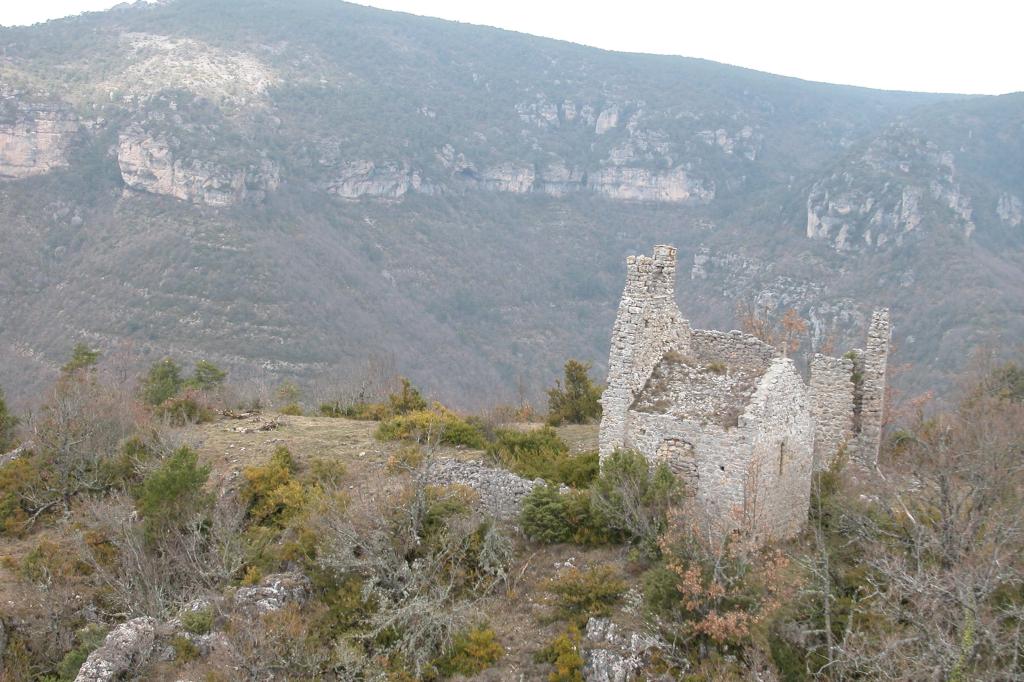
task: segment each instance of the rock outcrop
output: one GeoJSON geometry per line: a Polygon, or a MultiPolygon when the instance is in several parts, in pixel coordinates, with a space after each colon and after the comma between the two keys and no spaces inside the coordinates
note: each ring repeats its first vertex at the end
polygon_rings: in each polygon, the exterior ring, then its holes
{"type": "Polygon", "coordinates": [[[308,599],[311,593],[311,582],[303,573],[293,572],[267,575],[258,586],[242,587],[237,590],[234,597],[235,603],[239,608],[251,610],[257,613],[266,613],[278,610],[290,603],[300,603],[308,599]]]}
{"type": "Polygon", "coordinates": [[[918,132],[897,124],[872,141],[861,154],[852,158],[833,174],[814,183],[810,189],[807,200],[806,237],[826,241],[837,251],[856,251],[901,245],[908,236],[937,225],[949,225],[969,238],[976,230],[971,199],[960,187],[952,153],[941,149],[918,132]]]}
{"type": "Polygon", "coordinates": [[[69,107],[58,103],[31,103],[20,101],[14,92],[0,90],[0,178],[23,178],[43,174],[68,165],[68,152],[74,137],[81,127],[78,118],[69,107]]]}
{"type": "Polygon", "coordinates": [[[123,183],[131,189],[214,207],[229,207],[247,200],[260,202],[267,193],[276,189],[279,183],[279,173],[275,164],[266,159],[240,167],[234,167],[218,161],[187,156],[175,150],[163,137],[150,135],[140,129],[132,129],[121,134],[118,141],[117,158],[123,183]]]}
{"type": "Polygon", "coordinates": [[[368,160],[357,160],[343,165],[327,186],[328,192],[341,198],[353,200],[365,197],[375,197],[389,199],[398,199],[410,192],[419,192],[430,193],[419,173],[410,169],[409,165],[384,164],[380,165],[368,160]]]}
{"type": "Polygon", "coordinates": [[[624,682],[650,678],[640,676],[652,653],[656,651],[659,643],[653,637],[633,632],[625,632],[610,619],[593,617],[587,622],[584,634],[584,646],[582,654],[584,661],[583,675],[585,682],[624,682]]]}
{"type": "Polygon", "coordinates": [[[587,185],[595,193],[613,199],[622,200],[679,203],[709,203],[715,196],[714,186],[703,182],[689,175],[685,169],[677,168],[664,172],[657,172],[642,168],[619,166],[612,166],[588,175],[587,185]]]}
{"type": "Polygon", "coordinates": [[[92,652],[80,669],[74,682],[106,682],[120,678],[126,673],[140,666],[150,654],[154,646],[156,621],[149,617],[140,617],[126,622],[114,628],[107,636],[102,646],[92,652]]]}

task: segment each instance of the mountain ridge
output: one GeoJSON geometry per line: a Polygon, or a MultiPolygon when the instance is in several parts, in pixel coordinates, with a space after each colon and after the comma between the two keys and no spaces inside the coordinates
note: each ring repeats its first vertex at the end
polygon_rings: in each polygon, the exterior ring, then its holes
{"type": "Polygon", "coordinates": [[[966,96],[892,92],[816,83],[685,57],[615,53],[544,38],[318,0],[297,3],[176,1],[0,31],[0,177],[0,283],[3,287],[0,384],[25,383],[35,373],[53,372],[75,340],[88,339],[108,348],[130,340],[148,359],[168,352],[220,360],[239,373],[264,365],[270,377],[306,379],[356,372],[370,352],[393,355],[414,379],[454,403],[510,394],[522,382],[537,396],[566,356],[581,356],[601,371],[627,253],[648,251],[653,242],[675,242],[691,278],[680,307],[702,324],[729,327],[736,303],[755,302],[777,313],[792,306],[811,322],[812,344],[861,338],[870,306],[893,305],[898,344],[926,378],[905,385],[909,392],[943,386],[973,345],[1020,334],[1024,320],[1012,304],[1023,289],[1020,219],[1024,172],[1020,167],[1024,96],[966,96]],[[961,287],[940,277],[961,271],[961,287]]]}

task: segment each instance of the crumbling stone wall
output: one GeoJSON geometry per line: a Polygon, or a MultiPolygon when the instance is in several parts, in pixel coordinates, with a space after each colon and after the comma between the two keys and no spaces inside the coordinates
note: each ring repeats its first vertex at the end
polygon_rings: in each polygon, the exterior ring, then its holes
{"type": "Polygon", "coordinates": [[[780,356],[779,350],[751,335],[735,330],[728,332],[713,330],[693,330],[691,334],[691,350],[696,360],[703,364],[719,362],[734,368],[742,368],[760,372],[765,370],[774,359],[780,356]]]}
{"type": "Polygon", "coordinates": [[[890,313],[888,309],[882,309],[874,312],[868,332],[867,348],[860,356],[857,368],[859,409],[856,419],[859,429],[856,434],[851,454],[852,458],[862,465],[871,468],[876,465],[880,447],[885,408],[886,380],[887,364],[891,335],[890,313]]]}
{"type": "Polygon", "coordinates": [[[672,470],[689,473],[683,482],[694,498],[696,508],[700,510],[700,518],[694,520],[706,532],[717,534],[740,525],[742,521],[746,475],[751,456],[754,431],[746,425],[727,429],[717,424],[705,424],[690,420],[683,420],[671,415],[634,411],[628,412],[625,447],[642,453],[653,466],[664,459],[672,470]],[[690,449],[696,454],[691,459],[685,456],[690,449]]]}
{"type": "Polygon", "coordinates": [[[524,498],[537,486],[545,484],[541,479],[532,480],[526,479],[506,470],[490,467],[478,462],[449,459],[438,459],[428,464],[427,475],[428,482],[435,485],[465,485],[478,493],[481,508],[487,513],[497,518],[508,519],[517,518],[524,498]]]}
{"type": "Polygon", "coordinates": [[[675,248],[658,245],[653,257],[639,256],[627,258],[627,281],[613,331],[599,442],[602,459],[618,447],[632,448],[644,454],[652,464],[663,461],[683,480],[713,532],[742,526],[764,539],[791,537],[803,527],[807,517],[812,469],[829,465],[845,443],[853,460],[870,467],[877,461],[884,408],[886,365],[890,334],[888,310],[877,311],[872,318],[866,351],[857,351],[852,358],[814,357],[809,388],[789,360],[774,347],[739,331],[692,330],[674,303],[675,248]]]}
{"type": "Polygon", "coordinates": [[[761,537],[786,538],[799,532],[806,518],[809,500],[813,454],[814,423],[810,412],[807,391],[791,360],[777,357],[768,368],[734,427],[666,414],[630,410],[627,419],[625,446],[643,453],[653,465],[665,461],[691,491],[703,518],[697,520],[707,532],[717,535],[742,527],[761,537]]]}
{"type": "Polygon", "coordinates": [[[832,464],[841,448],[849,444],[854,434],[854,361],[850,358],[836,358],[816,353],[810,365],[810,397],[812,414],[815,420],[814,460],[816,469],[826,469],[832,464]]]}
{"type": "Polygon", "coordinates": [[[689,353],[689,323],[682,316],[675,302],[675,280],[677,249],[669,246],[656,246],[653,257],[631,256],[627,258],[627,280],[612,332],[608,379],[601,401],[603,413],[599,436],[599,448],[602,459],[623,444],[626,413],[657,364],[668,350],[689,353]]]}

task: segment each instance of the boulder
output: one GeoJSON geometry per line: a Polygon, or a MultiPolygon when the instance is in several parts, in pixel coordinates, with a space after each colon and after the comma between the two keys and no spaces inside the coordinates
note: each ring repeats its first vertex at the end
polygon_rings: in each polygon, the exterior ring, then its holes
{"type": "Polygon", "coordinates": [[[291,572],[270,575],[265,577],[258,586],[239,588],[235,594],[235,603],[238,607],[254,611],[258,613],[266,613],[279,610],[288,603],[302,603],[309,597],[311,590],[310,580],[303,573],[291,572]]]}
{"type": "Polygon", "coordinates": [[[140,617],[126,622],[114,628],[107,636],[102,646],[92,652],[80,669],[74,682],[104,682],[117,679],[125,673],[142,665],[151,653],[154,644],[156,623],[152,617],[140,617]]]}

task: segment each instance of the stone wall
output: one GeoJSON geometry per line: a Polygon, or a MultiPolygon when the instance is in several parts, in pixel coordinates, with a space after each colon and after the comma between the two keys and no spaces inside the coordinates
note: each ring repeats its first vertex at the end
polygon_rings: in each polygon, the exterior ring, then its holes
{"type": "Polygon", "coordinates": [[[786,539],[799,533],[806,523],[810,497],[813,462],[814,424],[807,387],[789,358],[778,358],[772,362],[740,420],[740,425],[753,430],[752,456],[744,489],[744,528],[752,531],[756,539],[786,539]]]}
{"type": "Polygon", "coordinates": [[[691,334],[691,350],[697,363],[706,364],[717,362],[722,363],[730,367],[737,367],[759,372],[764,371],[772,361],[780,355],[779,350],[751,335],[738,331],[725,332],[714,330],[694,330],[691,334]]]}
{"type": "Polygon", "coordinates": [[[688,351],[690,331],[675,302],[676,249],[669,246],[655,246],[653,257],[631,256],[627,259],[627,280],[612,332],[607,385],[601,400],[603,412],[599,436],[599,448],[602,458],[623,445],[626,413],[657,364],[668,350],[688,351]]]}
{"type": "Polygon", "coordinates": [[[874,312],[868,332],[867,347],[861,356],[862,365],[858,367],[859,379],[859,412],[858,417],[859,431],[856,435],[851,453],[852,458],[863,466],[873,468],[877,462],[880,446],[885,410],[886,379],[887,363],[891,333],[890,314],[888,309],[882,309],[874,312]]]}
{"type": "Polygon", "coordinates": [[[695,499],[695,506],[701,515],[695,521],[703,531],[716,535],[741,525],[743,516],[744,488],[751,457],[755,431],[748,427],[735,427],[727,429],[715,424],[704,424],[667,415],[630,411],[628,415],[626,447],[642,453],[653,466],[664,460],[672,470],[683,475],[683,482],[695,499]]]}
{"type": "Polygon", "coordinates": [[[810,365],[810,390],[811,410],[815,420],[814,460],[816,469],[827,469],[833,462],[840,449],[852,441],[854,424],[854,361],[849,358],[836,358],[816,353],[810,365]]]}
{"type": "Polygon", "coordinates": [[[438,459],[428,464],[427,475],[428,482],[435,485],[450,485],[454,484],[467,486],[478,493],[481,508],[487,513],[495,517],[505,519],[514,519],[518,517],[523,498],[537,486],[545,484],[541,479],[531,480],[519,476],[506,470],[490,467],[478,462],[449,459],[438,459]]]}
{"type": "Polygon", "coordinates": [[[693,493],[702,518],[696,520],[705,531],[718,535],[734,528],[743,527],[764,538],[787,538],[799,532],[806,520],[812,471],[814,426],[806,387],[790,359],[776,358],[768,368],[739,418],[737,426],[727,428],[717,424],[666,415],[630,410],[627,417],[625,446],[641,452],[653,466],[664,460],[693,493]]]}

